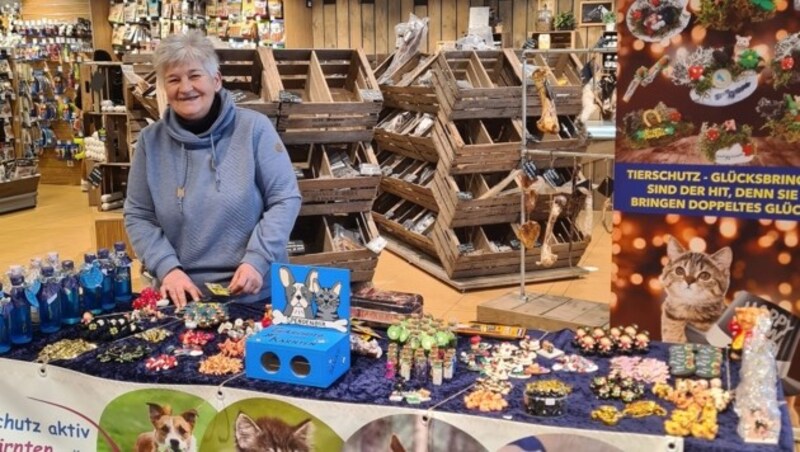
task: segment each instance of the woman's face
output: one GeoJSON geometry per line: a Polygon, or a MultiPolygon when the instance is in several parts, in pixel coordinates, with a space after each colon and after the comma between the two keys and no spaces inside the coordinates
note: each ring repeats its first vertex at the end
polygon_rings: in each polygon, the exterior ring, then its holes
{"type": "Polygon", "coordinates": [[[210,75],[199,61],[191,61],[186,63],[173,66],[167,69],[164,79],[168,103],[178,116],[186,120],[195,120],[203,118],[210,110],[213,103],[215,93],[221,88],[221,77],[219,73],[210,75]]]}

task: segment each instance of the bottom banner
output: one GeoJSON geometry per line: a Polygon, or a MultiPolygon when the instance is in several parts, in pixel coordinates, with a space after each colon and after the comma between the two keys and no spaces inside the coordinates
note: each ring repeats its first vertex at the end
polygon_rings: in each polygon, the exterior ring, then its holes
{"type": "Polygon", "coordinates": [[[341,451],[378,450],[478,451],[557,450],[566,445],[578,446],[582,449],[617,451],[683,451],[682,438],[555,427],[462,414],[371,405],[361,405],[285,397],[271,394],[209,386],[149,385],[106,380],[55,367],[0,359],[0,383],[4,389],[0,394],[0,451],[48,452],[59,451],[138,451],[169,450],[195,452],[289,450],[341,451]]]}

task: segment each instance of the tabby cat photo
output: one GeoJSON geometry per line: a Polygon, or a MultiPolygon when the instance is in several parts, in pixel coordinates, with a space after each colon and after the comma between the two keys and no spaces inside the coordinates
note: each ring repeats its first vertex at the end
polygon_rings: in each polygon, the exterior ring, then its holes
{"type": "Polygon", "coordinates": [[[730,247],[723,248],[712,254],[687,250],[676,238],[670,236],[667,242],[667,262],[660,276],[660,281],[666,293],[662,308],[661,325],[662,342],[686,343],[686,327],[690,325],[703,332],[708,331],[723,313],[726,307],[725,298],[730,282],[730,271],[733,255],[730,247]]]}

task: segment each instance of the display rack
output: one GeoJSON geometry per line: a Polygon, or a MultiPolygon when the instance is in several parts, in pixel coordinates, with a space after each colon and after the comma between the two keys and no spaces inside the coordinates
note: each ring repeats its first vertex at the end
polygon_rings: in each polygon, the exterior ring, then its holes
{"type": "MultiPolygon", "coordinates": [[[[521,162],[525,162],[530,157],[543,157],[549,160],[552,166],[556,159],[573,159],[573,167],[577,167],[577,158],[591,158],[609,161],[613,161],[614,156],[607,154],[580,152],[551,149],[530,149],[526,139],[522,141],[519,157],[521,162]]],[[[542,56],[545,61],[552,55],[587,55],[590,59],[597,56],[615,52],[615,49],[606,49],[591,48],[587,49],[529,49],[521,51],[521,74],[528,74],[528,55],[542,56]]],[[[523,243],[520,250],[520,268],[519,279],[520,289],[519,298],[524,301],[528,300],[525,287],[526,281],[526,271],[525,244],[523,243]]],[[[528,107],[530,90],[527,82],[522,89],[521,115],[523,123],[527,124],[527,119],[530,112],[528,107]]],[[[520,224],[527,223],[525,193],[521,192],[519,199],[519,214],[520,224]]],[[[556,98],[552,100],[558,109],[556,98]]],[[[543,242],[550,239],[545,235],[543,242]]],[[[568,266],[573,267],[571,258],[568,266]]],[[[554,247],[553,252],[558,252],[554,247]]],[[[589,189],[594,190],[590,185],[589,189]]]]}

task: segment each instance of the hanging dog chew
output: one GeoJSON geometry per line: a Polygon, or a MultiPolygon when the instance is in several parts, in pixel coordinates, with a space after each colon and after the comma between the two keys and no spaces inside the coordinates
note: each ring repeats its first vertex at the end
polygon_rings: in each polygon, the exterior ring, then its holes
{"type": "Polygon", "coordinates": [[[534,71],[532,77],[534,84],[539,96],[542,107],[542,113],[540,119],[536,122],[537,127],[542,133],[557,134],[560,128],[557,114],[555,104],[548,92],[547,83],[547,69],[543,68],[539,68],[534,71]]]}

